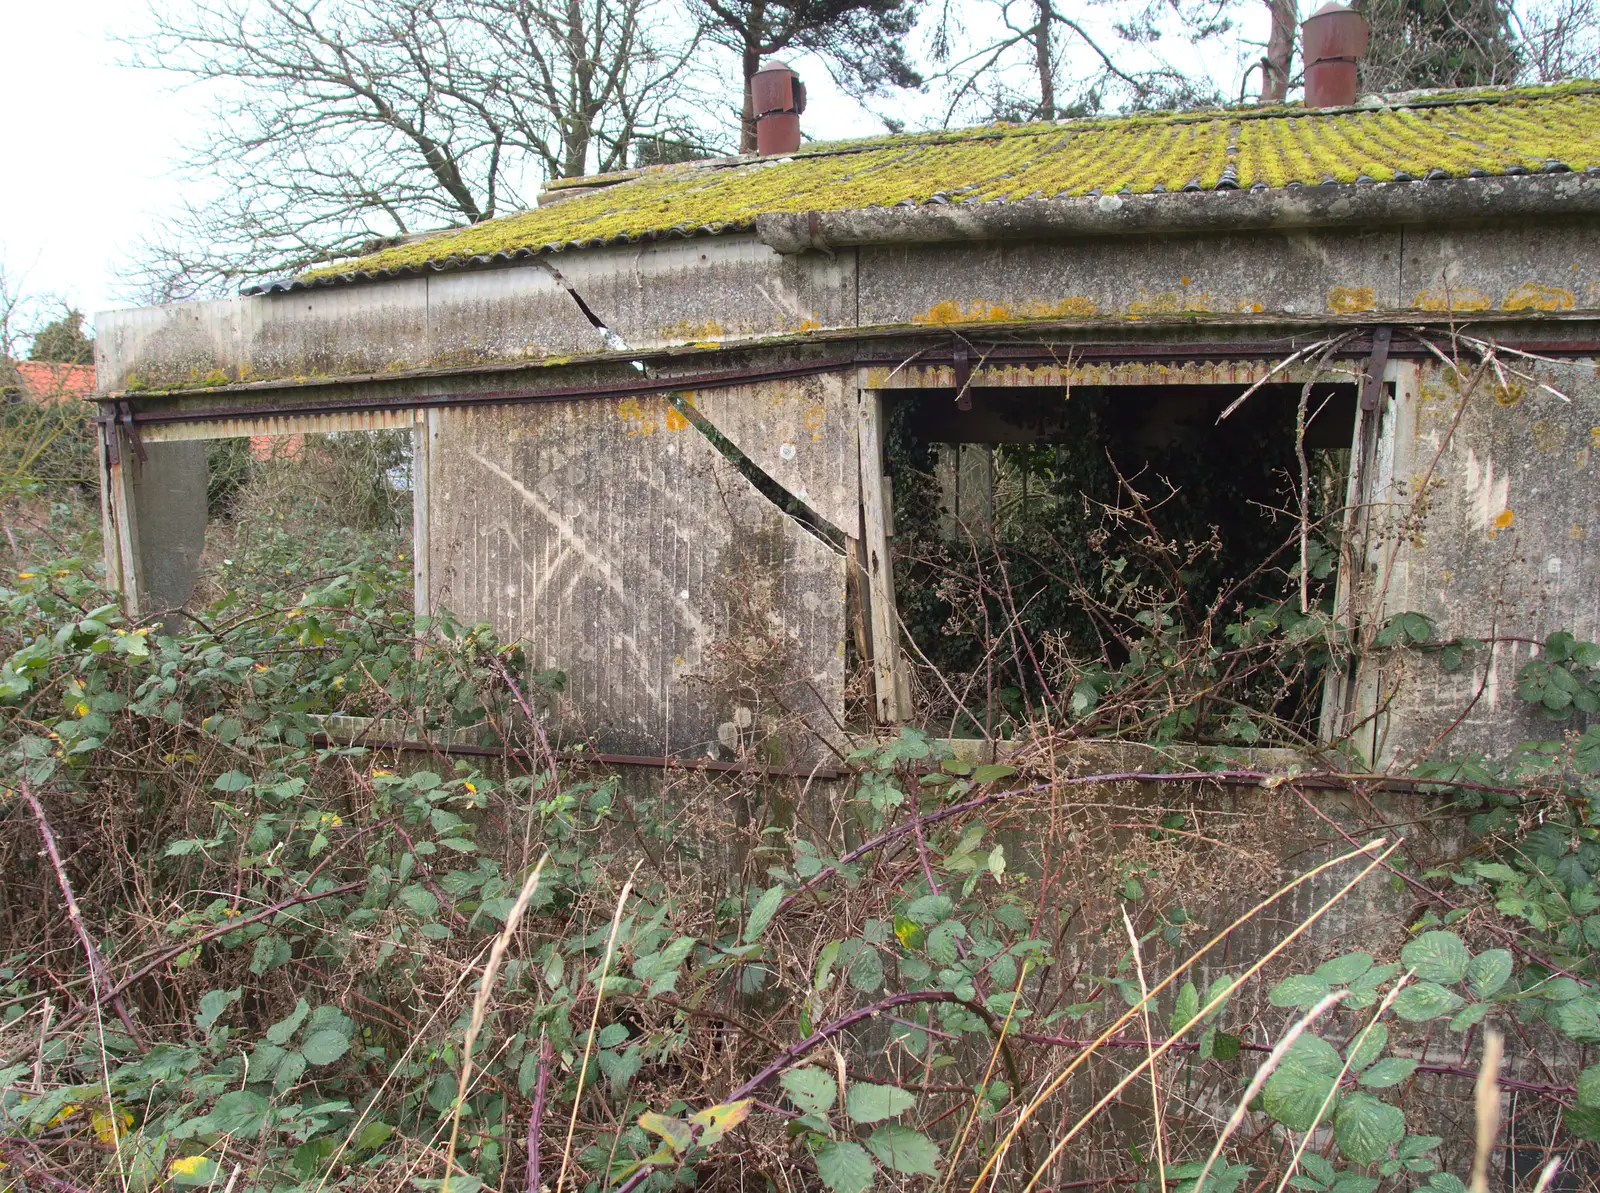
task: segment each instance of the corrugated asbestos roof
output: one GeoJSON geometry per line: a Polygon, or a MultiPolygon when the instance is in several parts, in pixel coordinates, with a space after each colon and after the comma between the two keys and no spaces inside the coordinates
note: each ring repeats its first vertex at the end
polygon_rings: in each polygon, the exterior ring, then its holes
{"type": "Polygon", "coordinates": [[[1136,115],[1118,118],[997,126],[813,145],[786,159],[740,158],[667,166],[553,183],[533,210],[390,247],[361,258],[331,263],[271,289],[365,280],[508,261],[557,250],[748,230],[760,214],[1062,198],[1101,194],[1251,189],[1589,170],[1600,170],[1600,83],[1431,94],[1366,100],[1357,108],[1311,111],[1296,107],[1136,115]]]}

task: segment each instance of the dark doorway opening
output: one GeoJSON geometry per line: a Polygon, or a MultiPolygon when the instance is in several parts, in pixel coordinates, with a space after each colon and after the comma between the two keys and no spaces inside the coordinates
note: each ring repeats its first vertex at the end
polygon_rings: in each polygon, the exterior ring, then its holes
{"type": "Polygon", "coordinates": [[[1315,739],[1332,606],[1356,401],[1354,383],[1262,385],[1225,417],[1247,387],[1201,385],[974,388],[967,409],[952,389],[902,391],[892,403],[885,446],[893,489],[896,599],[915,665],[918,715],[959,735],[1009,734],[1040,718],[1095,733],[1236,744],[1299,744],[1315,739]]]}

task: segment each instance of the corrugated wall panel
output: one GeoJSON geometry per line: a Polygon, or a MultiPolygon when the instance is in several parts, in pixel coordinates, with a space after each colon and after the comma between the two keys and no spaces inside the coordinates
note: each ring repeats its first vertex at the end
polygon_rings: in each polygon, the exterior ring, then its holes
{"type": "Polygon", "coordinates": [[[637,399],[440,411],[430,454],[431,605],[467,621],[488,620],[504,638],[524,640],[532,666],[557,668],[568,674],[561,727],[569,737],[590,739],[607,751],[643,754],[720,752],[718,726],[737,723],[748,708],[753,730],[771,730],[784,761],[797,762],[820,756],[805,723],[826,728],[843,710],[844,561],[760,496],[663,398],[637,399]]]}

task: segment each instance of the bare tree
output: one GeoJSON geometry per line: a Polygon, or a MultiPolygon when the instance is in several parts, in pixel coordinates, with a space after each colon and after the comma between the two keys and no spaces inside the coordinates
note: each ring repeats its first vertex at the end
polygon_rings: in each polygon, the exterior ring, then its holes
{"type": "Polygon", "coordinates": [[[737,55],[743,96],[739,152],[750,153],[756,149],[756,123],[751,96],[751,80],[765,57],[792,51],[814,54],[829,70],[834,80],[846,94],[859,98],[883,94],[891,87],[906,88],[918,86],[922,80],[907,56],[907,39],[913,29],[921,0],[692,0],[693,8],[710,40],[737,55]]]}
{"type": "Polygon", "coordinates": [[[147,245],[143,298],[185,298],[242,279],[275,275],[363,247],[374,239],[483,220],[526,204],[540,179],[623,166],[640,138],[692,131],[691,111],[683,102],[696,35],[665,9],[666,0],[203,0],[153,10],[151,32],[132,40],[135,64],[173,71],[205,84],[214,101],[207,141],[195,147],[186,166],[200,193],[147,245]]]}
{"type": "Polygon", "coordinates": [[[1297,6],[1294,0],[1267,0],[1269,23],[1269,36],[1265,54],[1261,61],[1262,79],[1260,97],[1262,104],[1283,103],[1287,96],[1297,32],[1297,6]]]}
{"type": "Polygon", "coordinates": [[[930,27],[929,57],[942,68],[932,78],[941,93],[943,125],[972,120],[1026,120],[1090,114],[1106,108],[1189,107],[1221,99],[1210,78],[1198,77],[1167,60],[1158,50],[1163,39],[1180,38],[1192,44],[1218,38],[1233,27],[1227,12],[1235,0],[1113,0],[1098,8],[1064,5],[1057,0],[985,0],[964,4],[948,0],[930,27]]]}
{"type": "Polygon", "coordinates": [[[1512,19],[1521,52],[1524,76],[1529,81],[1548,82],[1600,76],[1600,4],[1593,0],[1531,0],[1513,8],[1512,19]]]}

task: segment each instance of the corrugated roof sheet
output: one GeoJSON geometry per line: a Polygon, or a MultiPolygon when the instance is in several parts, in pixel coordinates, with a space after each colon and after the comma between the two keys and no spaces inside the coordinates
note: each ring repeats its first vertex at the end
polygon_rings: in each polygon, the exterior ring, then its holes
{"type": "Polygon", "coordinates": [[[1297,107],[1135,115],[1117,118],[996,126],[814,145],[783,159],[740,158],[674,165],[554,183],[539,208],[323,266],[294,279],[294,287],[362,280],[510,260],[556,250],[750,229],[757,214],[1067,197],[1394,181],[1600,169],[1600,83],[1433,94],[1366,101],[1358,108],[1310,111],[1297,107]]]}

